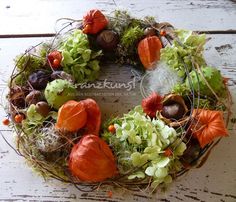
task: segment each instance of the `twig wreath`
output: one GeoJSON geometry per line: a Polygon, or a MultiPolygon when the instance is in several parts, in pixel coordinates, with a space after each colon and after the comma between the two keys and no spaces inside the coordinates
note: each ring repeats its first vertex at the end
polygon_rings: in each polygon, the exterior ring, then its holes
{"type": "Polygon", "coordinates": [[[124,11],[115,11],[112,16],[105,16],[100,10],[91,10],[80,20],[66,19],[68,24],[63,27],[50,42],[40,43],[15,58],[16,65],[10,77],[8,99],[8,118],[3,121],[5,125],[9,125],[16,133],[16,146],[12,147],[19,155],[24,157],[32,168],[46,178],[54,178],[63,182],[72,183],[81,191],[90,191],[98,189],[102,185],[112,185],[131,190],[147,190],[154,191],[159,187],[165,187],[174,179],[186,172],[193,167],[198,167],[203,164],[212,148],[220,141],[221,137],[228,135],[227,126],[229,121],[231,102],[231,97],[227,87],[227,81],[216,68],[208,66],[203,56],[203,52],[206,41],[206,35],[186,30],[178,30],[168,23],[158,23],[152,16],[141,19],[134,18],[124,11]],[[120,117],[112,118],[101,124],[101,111],[95,100],[91,99],[80,100],[76,95],[76,84],[87,82],[92,82],[98,78],[100,69],[99,63],[109,61],[133,65],[154,76],[151,83],[153,91],[150,95],[143,99],[142,103],[120,117]],[[163,74],[167,75],[174,82],[170,85],[160,88],[155,85],[163,74]],[[73,29],[65,30],[73,25],[73,29]]]}

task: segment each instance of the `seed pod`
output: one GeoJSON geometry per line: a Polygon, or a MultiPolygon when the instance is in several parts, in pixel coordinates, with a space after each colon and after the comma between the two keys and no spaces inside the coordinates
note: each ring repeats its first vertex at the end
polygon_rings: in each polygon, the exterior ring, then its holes
{"type": "Polygon", "coordinates": [[[155,29],[151,27],[147,27],[144,31],[144,35],[148,36],[152,36],[156,35],[156,30],[155,29]]]}
{"type": "Polygon", "coordinates": [[[28,105],[35,104],[40,101],[42,100],[43,96],[41,92],[37,90],[35,90],[31,91],[26,97],[25,100],[28,105]]]}
{"type": "Polygon", "coordinates": [[[105,16],[101,11],[97,9],[92,9],[94,10],[90,10],[83,18],[83,33],[88,34],[96,34],[102,30],[106,27],[108,23],[108,19],[105,16]]]}
{"type": "Polygon", "coordinates": [[[30,83],[33,87],[34,89],[39,90],[44,89],[49,81],[50,81],[49,78],[50,80],[50,75],[44,71],[43,70],[39,70],[36,72],[32,73],[29,77],[29,79],[28,79],[30,83]]]}
{"type": "Polygon", "coordinates": [[[74,177],[75,177],[82,181],[91,182],[100,182],[106,179],[114,176],[118,173],[116,165],[116,160],[111,150],[105,141],[100,138],[96,135],[89,134],[82,137],[78,143],[74,145],[71,151],[69,159],[69,169],[74,177]]]}
{"type": "Polygon", "coordinates": [[[66,80],[72,83],[74,83],[75,80],[72,75],[69,74],[63,71],[54,71],[51,75],[51,79],[53,80],[57,79],[61,79],[66,80]]]}
{"type": "Polygon", "coordinates": [[[28,92],[27,93],[23,87],[15,86],[11,88],[10,87],[9,99],[10,97],[10,102],[16,107],[21,109],[26,107],[25,98],[25,96],[28,92]]]}
{"type": "Polygon", "coordinates": [[[160,55],[161,55],[160,51],[162,47],[162,45],[160,39],[156,36],[147,36],[147,37],[140,41],[138,45],[138,53],[140,60],[142,63],[145,69],[150,70],[156,67],[156,63],[160,60],[160,55]]]}
{"type": "Polygon", "coordinates": [[[162,115],[166,118],[176,120],[178,120],[183,117],[184,113],[185,113],[184,108],[183,106],[178,103],[172,102],[174,103],[170,103],[167,105],[163,106],[162,113],[162,115]]]}
{"type": "Polygon", "coordinates": [[[188,109],[183,98],[179,95],[175,94],[167,94],[163,99],[163,103],[162,101],[163,107],[159,114],[161,119],[171,126],[172,127],[178,127],[183,124],[187,122],[189,120],[189,116],[187,116],[188,109]]]}
{"type": "Polygon", "coordinates": [[[41,101],[37,103],[36,106],[36,111],[41,115],[45,117],[47,117],[47,116],[49,113],[51,108],[49,107],[48,103],[44,101],[41,101]]]}

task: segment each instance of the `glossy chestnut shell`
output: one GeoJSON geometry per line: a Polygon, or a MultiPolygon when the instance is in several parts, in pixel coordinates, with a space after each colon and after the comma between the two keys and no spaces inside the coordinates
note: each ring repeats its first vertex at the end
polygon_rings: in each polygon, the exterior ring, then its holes
{"type": "Polygon", "coordinates": [[[182,96],[175,94],[169,94],[165,96],[163,100],[163,108],[160,112],[159,114],[161,119],[171,126],[172,127],[177,127],[182,125],[187,122],[189,118],[187,115],[188,109],[182,96]]]}

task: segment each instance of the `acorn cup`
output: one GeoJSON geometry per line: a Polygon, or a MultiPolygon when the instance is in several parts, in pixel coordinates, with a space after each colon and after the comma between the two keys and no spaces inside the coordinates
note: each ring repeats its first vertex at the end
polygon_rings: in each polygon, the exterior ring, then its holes
{"type": "Polygon", "coordinates": [[[181,126],[186,123],[189,119],[189,117],[187,114],[188,110],[189,111],[187,106],[182,96],[175,94],[167,94],[163,99],[163,107],[161,111],[159,113],[160,118],[171,127],[177,127],[181,126]]]}

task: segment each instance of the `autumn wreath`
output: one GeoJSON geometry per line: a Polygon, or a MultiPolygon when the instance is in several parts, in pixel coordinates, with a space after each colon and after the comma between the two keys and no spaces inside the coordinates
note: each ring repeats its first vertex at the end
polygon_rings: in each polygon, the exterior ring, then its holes
{"type": "Polygon", "coordinates": [[[109,184],[133,190],[148,188],[152,191],[159,187],[166,186],[174,179],[200,163],[202,158],[213,146],[217,144],[222,136],[227,136],[228,132],[226,128],[229,118],[231,101],[229,92],[227,88],[227,81],[216,68],[208,66],[203,56],[203,52],[206,41],[206,35],[186,30],[178,30],[168,23],[157,23],[153,17],[147,17],[141,20],[132,17],[125,11],[115,11],[112,16],[105,16],[100,10],[91,10],[80,20],[66,19],[70,22],[59,31],[51,41],[38,44],[15,58],[16,65],[10,77],[8,99],[9,103],[8,118],[3,122],[10,125],[16,134],[16,152],[25,158],[30,165],[38,172],[45,177],[50,177],[73,184],[82,191],[92,191],[104,184],[109,184]],[[89,98],[81,101],[77,94],[76,84],[93,81],[99,78],[100,64],[109,60],[123,64],[131,64],[151,74],[148,86],[152,89],[150,93],[141,103],[122,116],[109,119],[101,123],[101,111],[96,101],[89,98]],[[172,82],[167,84],[158,82],[165,74],[172,82]]]}

